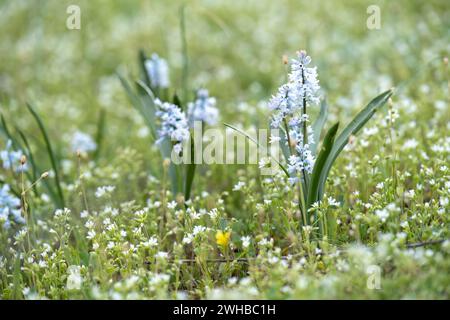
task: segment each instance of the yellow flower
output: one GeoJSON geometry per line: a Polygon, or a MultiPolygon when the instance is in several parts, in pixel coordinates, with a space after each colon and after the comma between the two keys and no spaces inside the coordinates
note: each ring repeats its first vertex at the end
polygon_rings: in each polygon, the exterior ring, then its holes
{"type": "Polygon", "coordinates": [[[221,246],[226,247],[228,244],[230,240],[231,236],[231,231],[224,232],[220,230],[219,229],[216,233],[216,243],[221,246]]]}

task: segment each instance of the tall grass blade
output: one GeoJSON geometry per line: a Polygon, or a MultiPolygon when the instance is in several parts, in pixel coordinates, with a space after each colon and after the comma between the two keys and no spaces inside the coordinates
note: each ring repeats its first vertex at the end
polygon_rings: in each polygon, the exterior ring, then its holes
{"type": "Polygon", "coordinates": [[[185,103],[188,101],[188,87],[189,67],[188,52],[187,45],[186,32],[185,9],[185,5],[183,4],[180,9],[180,32],[182,48],[182,87],[183,93],[182,98],[185,103]]]}
{"type": "Polygon", "coordinates": [[[61,188],[59,170],[57,164],[55,155],[47,133],[42,121],[38,114],[35,111],[31,105],[27,102],[27,107],[30,112],[33,116],[37,123],[42,135],[44,139],[47,150],[55,176],[55,182],[59,199],[59,205],[64,208],[65,205],[64,196],[61,188]]]}
{"type": "Polygon", "coordinates": [[[97,122],[97,130],[95,140],[97,147],[93,156],[95,160],[97,160],[100,154],[102,147],[104,135],[106,120],[106,111],[102,108],[101,107],[99,114],[97,122]]]}
{"type": "MultiPolygon", "coordinates": [[[[25,147],[11,134],[7,126],[3,115],[0,115],[0,120],[1,125],[0,127],[1,131],[7,139],[11,140],[14,148],[22,150],[26,154],[29,161],[32,167],[32,174],[28,171],[25,173],[29,181],[35,182],[37,179],[38,174],[42,173],[37,164],[31,151],[31,149],[27,139],[24,133],[20,129],[16,127],[16,130],[24,143],[25,147]]],[[[59,206],[59,199],[55,192],[47,179],[43,180],[46,187],[55,206],[59,206]]],[[[37,186],[33,187],[34,192],[36,192],[36,187],[37,186]]]]}
{"type": "Polygon", "coordinates": [[[144,83],[149,87],[151,87],[151,80],[145,66],[145,62],[147,59],[147,57],[143,49],[142,49],[140,50],[139,51],[139,60],[140,70],[144,83]]]}
{"type": "Polygon", "coordinates": [[[191,151],[190,155],[191,157],[191,161],[190,163],[186,165],[185,189],[185,200],[189,200],[189,199],[191,195],[191,191],[195,173],[196,167],[195,160],[194,162],[195,156],[195,149],[193,140],[191,137],[190,144],[191,151]]]}
{"type": "Polygon", "coordinates": [[[22,146],[20,144],[10,132],[7,125],[4,117],[3,114],[0,114],[1,127],[0,125],[0,127],[3,134],[7,139],[11,140],[12,146],[17,149],[18,148],[22,150],[23,150],[22,146]]]}

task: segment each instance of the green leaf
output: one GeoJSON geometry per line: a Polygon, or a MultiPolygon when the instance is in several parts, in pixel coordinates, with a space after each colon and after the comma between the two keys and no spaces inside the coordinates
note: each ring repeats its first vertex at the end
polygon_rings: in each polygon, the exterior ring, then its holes
{"type": "Polygon", "coordinates": [[[137,86],[142,89],[144,94],[142,96],[141,94],[142,104],[145,109],[149,109],[150,112],[149,112],[148,116],[152,119],[152,123],[155,123],[154,119],[155,117],[156,107],[154,102],[155,100],[155,95],[150,87],[146,85],[143,81],[137,79],[136,84],[137,86]]]}
{"type": "Polygon", "coordinates": [[[391,89],[384,92],[370,101],[368,105],[358,113],[354,119],[346,126],[336,140],[329,156],[328,156],[321,172],[318,188],[318,196],[317,200],[321,200],[323,195],[326,181],[330,170],[335,160],[348,142],[350,136],[356,134],[367,122],[388,100],[392,95],[395,89],[391,89]]]}
{"type": "Polygon", "coordinates": [[[105,128],[106,116],[106,111],[102,108],[101,107],[99,114],[97,122],[97,130],[95,139],[97,147],[94,154],[94,159],[98,159],[101,149],[103,141],[105,128]]]}
{"type": "Polygon", "coordinates": [[[189,200],[191,193],[192,185],[194,178],[196,166],[195,161],[195,150],[194,145],[193,138],[191,138],[190,143],[191,152],[190,154],[191,158],[191,162],[190,163],[186,165],[185,189],[185,200],[189,200]]]}
{"type": "Polygon", "coordinates": [[[321,103],[319,115],[318,116],[312,127],[313,129],[314,138],[314,142],[310,144],[310,149],[314,155],[318,154],[317,153],[317,147],[319,143],[320,137],[327,118],[328,112],[328,105],[326,99],[323,99],[321,103]]]}
{"type": "Polygon", "coordinates": [[[60,182],[59,170],[57,165],[56,158],[51,145],[48,135],[41,119],[30,104],[26,103],[27,107],[30,112],[36,121],[44,139],[47,150],[55,176],[55,181],[59,199],[59,205],[63,208],[65,205],[64,196],[62,190],[60,182]]]}
{"type": "Polygon", "coordinates": [[[176,94],[178,93],[174,93],[173,98],[173,104],[177,105],[182,111],[183,109],[182,103],[178,95],[176,94]]]}
{"type": "MultiPolygon", "coordinates": [[[[224,124],[225,126],[243,135],[249,140],[256,144],[258,147],[262,148],[258,142],[258,141],[253,138],[249,135],[243,131],[229,124],[225,123],[224,124]]],[[[289,176],[289,174],[285,167],[269,153],[269,156],[276,162],[286,175],[288,178],[289,176]]]]}
{"type": "Polygon", "coordinates": [[[145,84],[149,87],[151,86],[151,80],[145,66],[145,62],[147,59],[147,57],[143,49],[140,49],[139,52],[139,62],[141,74],[145,84]]]}
{"type": "MultiPolygon", "coordinates": [[[[176,196],[180,190],[183,190],[182,187],[181,171],[178,165],[174,164],[171,160],[169,167],[168,172],[172,190],[173,195],[176,196]]],[[[159,145],[159,148],[163,159],[171,159],[171,155],[173,146],[172,141],[166,137],[159,145]]]]}
{"type": "Polygon", "coordinates": [[[136,110],[141,114],[144,119],[144,121],[149,128],[152,139],[154,140],[156,136],[155,115],[154,96],[151,90],[141,80],[136,83],[144,90],[145,94],[141,96],[135,93],[132,89],[127,80],[118,74],[121,83],[124,88],[131,103],[136,110]]]}
{"type": "MultiPolygon", "coordinates": [[[[330,128],[325,137],[320,151],[316,160],[314,166],[311,176],[310,184],[307,199],[307,210],[312,206],[312,204],[318,200],[318,195],[320,183],[320,178],[327,160],[332,150],[335,137],[338,129],[339,122],[330,128]]],[[[309,222],[309,215],[307,215],[308,219],[309,222]]]]}

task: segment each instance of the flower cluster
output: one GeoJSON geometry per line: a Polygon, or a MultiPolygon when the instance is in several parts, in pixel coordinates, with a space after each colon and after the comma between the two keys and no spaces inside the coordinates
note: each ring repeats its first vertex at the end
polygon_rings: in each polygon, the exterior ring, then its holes
{"type": "Polygon", "coordinates": [[[3,168],[7,170],[12,170],[16,172],[19,172],[26,171],[28,167],[26,163],[22,164],[21,163],[20,161],[24,153],[20,150],[12,150],[12,141],[8,140],[6,147],[4,150],[0,151],[0,160],[1,158],[3,164],[3,168]]]}
{"type": "Polygon", "coordinates": [[[280,128],[283,124],[286,131],[286,140],[290,147],[295,149],[295,153],[289,158],[288,171],[293,176],[292,181],[297,181],[297,174],[305,171],[311,174],[315,159],[308,145],[313,142],[313,132],[312,127],[308,124],[309,118],[306,112],[306,108],[307,104],[317,104],[319,101],[318,92],[320,88],[318,83],[316,67],[312,68],[306,67],[311,63],[311,59],[304,50],[297,53],[297,59],[293,59],[291,63],[291,71],[288,76],[289,81],[280,87],[276,95],[272,97],[269,103],[269,108],[275,112],[271,124],[272,128],[280,128]]]}
{"type": "Polygon", "coordinates": [[[173,147],[176,153],[180,154],[182,150],[182,143],[187,140],[190,136],[188,122],[184,113],[177,105],[167,102],[163,102],[159,99],[155,99],[155,105],[160,109],[156,112],[156,116],[161,120],[161,126],[158,132],[159,136],[157,143],[162,143],[163,139],[167,137],[174,143],[173,147]]]}
{"type": "Polygon", "coordinates": [[[290,87],[293,91],[296,98],[300,100],[305,99],[308,103],[312,104],[316,104],[319,102],[319,98],[317,94],[320,88],[318,79],[317,78],[317,67],[305,67],[310,64],[311,60],[310,56],[307,55],[306,51],[303,50],[297,53],[298,57],[297,59],[293,59],[291,65],[291,72],[289,75],[290,87]]]}
{"type": "Polygon", "coordinates": [[[80,266],[75,265],[71,265],[68,269],[67,284],[67,289],[70,290],[79,290],[81,287],[83,280],[83,279],[80,273],[80,266]]]}
{"type": "Polygon", "coordinates": [[[10,191],[10,187],[8,184],[4,184],[0,191],[0,222],[2,222],[5,229],[9,228],[11,224],[10,217],[17,223],[25,223],[24,219],[21,215],[20,204],[20,199],[14,196],[10,191]]]}
{"type": "Polygon", "coordinates": [[[74,152],[86,152],[95,151],[97,147],[97,145],[93,140],[90,135],[87,134],[79,131],[77,131],[73,134],[71,144],[71,150],[74,152]]]}
{"type": "Polygon", "coordinates": [[[207,89],[201,89],[197,91],[196,100],[188,104],[188,114],[189,124],[192,128],[194,121],[201,121],[206,123],[209,125],[213,125],[217,123],[219,114],[218,110],[216,107],[216,100],[214,97],[210,97],[207,89]]]}
{"type": "Polygon", "coordinates": [[[170,86],[169,73],[168,65],[165,59],[161,58],[154,52],[149,60],[148,58],[145,62],[145,66],[150,82],[152,88],[167,88],[170,86]]]}
{"type": "Polygon", "coordinates": [[[314,142],[314,137],[312,127],[306,124],[309,122],[309,118],[307,114],[304,114],[300,117],[295,117],[291,118],[288,124],[289,130],[289,136],[291,141],[291,145],[295,148],[296,153],[289,156],[288,171],[293,178],[290,178],[291,182],[296,182],[298,179],[298,173],[305,171],[311,174],[315,159],[310,149],[309,148],[309,144],[314,142]],[[304,139],[303,134],[303,124],[306,128],[307,140],[304,139]]]}
{"type": "Polygon", "coordinates": [[[97,188],[95,194],[96,197],[99,198],[100,198],[106,195],[110,194],[115,190],[115,186],[108,185],[106,186],[102,186],[97,188]]]}
{"type": "MultiPolygon", "coordinates": [[[[195,101],[187,103],[187,112],[182,110],[180,107],[170,102],[162,101],[158,98],[154,100],[157,110],[155,115],[160,121],[160,128],[158,131],[159,139],[155,142],[160,145],[166,137],[173,143],[173,149],[177,154],[181,154],[183,149],[183,143],[189,139],[190,135],[189,129],[193,127],[195,121],[200,121],[209,125],[216,124],[220,113],[216,107],[216,98],[210,97],[207,89],[201,89],[197,91],[195,101]]],[[[167,62],[163,59],[159,58],[157,54],[153,54],[151,59],[147,60],[145,64],[151,81],[152,88],[167,88],[169,85],[167,62]]]]}

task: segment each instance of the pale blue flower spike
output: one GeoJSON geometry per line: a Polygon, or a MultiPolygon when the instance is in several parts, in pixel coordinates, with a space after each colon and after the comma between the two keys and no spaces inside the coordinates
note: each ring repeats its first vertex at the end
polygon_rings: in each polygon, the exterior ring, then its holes
{"type": "Polygon", "coordinates": [[[145,62],[145,68],[147,72],[148,76],[150,80],[150,84],[152,88],[158,88],[164,89],[170,87],[169,70],[168,65],[166,60],[160,57],[154,52],[149,60],[148,58],[145,62]]]}
{"type": "Polygon", "coordinates": [[[303,130],[303,124],[309,122],[309,118],[307,114],[303,114],[303,109],[304,103],[309,106],[318,104],[320,100],[318,94],[320,89],[316,67],[306,67],[311,63],[311,59],[304,50],[297,53],[297,59],[291,59],[291,71],[288,76],[288,83],[282,85],[278,90],[277,94],[273,96],[269,102],[269,109],[274,112],[271,124],[271,128],[279,128],[287,117],[290,117],[288,124],[289,135],[296,153],[289,158],[288,165],[288,172],[294,177],[289,180],[292,182],[297,182],[295,176],[299,173],[305,171],[311,174],[315,160],[309,148],[309,144],[313,142],[314,137],[312,127],[308,124],[307,129],[308,143],[304,143],[303,130]]]}

